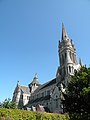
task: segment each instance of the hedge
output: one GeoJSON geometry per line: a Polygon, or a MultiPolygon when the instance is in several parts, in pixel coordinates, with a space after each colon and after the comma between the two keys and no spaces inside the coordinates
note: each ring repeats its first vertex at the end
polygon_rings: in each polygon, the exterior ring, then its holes
{"type": "Polygon", "coordinates": [[[0,120],[70,120],[68,115],[66,114],[61,114],[47,113],[34,112],[30,111],[22,110],[14,109],[10,109],[0,108],[0,120]]]}

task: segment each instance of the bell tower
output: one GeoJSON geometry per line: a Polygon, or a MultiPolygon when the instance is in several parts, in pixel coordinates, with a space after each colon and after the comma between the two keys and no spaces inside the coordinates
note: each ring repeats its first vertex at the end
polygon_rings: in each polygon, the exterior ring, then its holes
{"type": "Polygon", "coordinates": [[[40,86],[38,79],[37,73],[36,73],[31,83],[28,85],[30,90],[30,93],[33,93],[38,87],[39,86],[40,86]]]}
{"type": "Polygon", "coordinates": [[[72,41],[73,40],[69,38],[64,26],[63,22],[62,25],[62,34],[61,41],[59,40],[58,50],[59,58],[59,62],[60,66],[58,68],[57,75],[56,73],[57,82],[59,82],[63,81],[64,83],[65,85],[66,83],[66,78],[71,75],[74,75],[74,71],[78,69],[79,65],[77,61],[76,54],[76,50],[72,41]]]}

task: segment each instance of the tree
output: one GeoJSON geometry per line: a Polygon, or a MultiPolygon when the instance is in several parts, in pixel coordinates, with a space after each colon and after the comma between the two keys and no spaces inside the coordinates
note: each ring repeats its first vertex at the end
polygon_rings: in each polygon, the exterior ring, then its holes
{"type": "Polygon", "coordinates": [[[0,104],[0,108],[2,108],[3,107],[1,101],[0,104]]]}
{"type": "Polygon", "coordinates": [[[2,104],[2,107],[5,108],[12,109],[16,109],[17,107],[16,108],[16,103],[12,101],[11,100],[9,97],[7,100],[6,98],[2,104]]]}
{"type": "Polygon", "coordinates": [[[72,75],[70,82],[69,81],[68,85],[65,95],[63,92],[64,98],[65,98],[62,102],[64,106],[65,111],[70,113],[71,114],[75,113],[78,114],[89,114],[90,112],[90,68],[82,67],[78,72],[76,71],[74,75],[73,77],[72,75]]]}

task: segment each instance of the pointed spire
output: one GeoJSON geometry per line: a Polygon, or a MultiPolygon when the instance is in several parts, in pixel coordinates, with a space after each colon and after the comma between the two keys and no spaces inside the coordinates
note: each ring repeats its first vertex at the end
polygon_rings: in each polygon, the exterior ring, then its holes
{"type": "Polygon", "coordinates": [[[34,79],[38,79],[38,76],[36,72],[34,78],[34,79]]]}
{"type": "Polygon", "coordinates": [[[34,83],[39,84],[38,77],[37,73],[36,73],[33,79],[32,83],[34,83]]]}
{"type": "Polygon", "coordinates": [[[62,24],[62,40],[66,40],[64,39],[68,37],[68,36],[63,23],[62,24]]]}

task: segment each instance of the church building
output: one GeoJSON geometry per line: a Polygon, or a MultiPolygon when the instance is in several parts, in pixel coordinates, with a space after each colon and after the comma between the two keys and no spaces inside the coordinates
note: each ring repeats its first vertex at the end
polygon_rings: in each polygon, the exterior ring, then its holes
{"type": "Polygon", "coordinates": [[[65,92],[66,87],[67,88],[69,80],[70,80],[70,76],[74,75],[74,73],[77,69],[77,71],[81,68],[82,64],[81,59],[78,64],[78,61],[76,55],[76,50],[73,43],[72,39],[70,39],[65,29],[64,24],[62,24],[62,36],[60,41],[59,39],[58,50],[59,60],[59,64],[55,78],[43,84],[40,84],[38,78],[37,74],[36,73],[31,83],[27,86],[23,86],[18,83],[20,82],[18,82],[13,94],[13,101],[15,101],[18,107],[19,108],[21,109],[25,107],[32,109],[30,108],[38,108],[36,107],[40,105],[42,106],[48,110],[50,112],[60,113],[63,112],[63,105],[61,103],[62,98],[63,100],[62,92],[65,92]]]}

